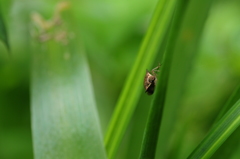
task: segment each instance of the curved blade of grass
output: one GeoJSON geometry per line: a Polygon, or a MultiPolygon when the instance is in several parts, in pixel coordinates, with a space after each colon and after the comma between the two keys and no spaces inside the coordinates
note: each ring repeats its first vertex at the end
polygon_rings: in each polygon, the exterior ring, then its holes
{"type": "MultiPolygon", "coordinates": [[[[214,153],[213,158],[232,158],[233,154],[238,152],[240,143],[239,141],[240,127],[238,127],[224,143],[220,146],[218,150],[214,153]]],[[[234,103],[236,103],[239,98],[240,100],[240,85],[238,85],[226,103],[223,107],[216,119],[214,125],[216,125],[217,121],[219,121],[224,114],[231,108],[234,103]]]]}
{"type": "Polygon", "coordinates": [[[212,155],[219,147],[235,130],[235,129],[239,127],[240,123],[240,100],[238,100],[232,107],[221,119],[213,128],[199,145],[190,155],[188,158],[190,159],[194,159],[198,158],[205,159],[210,158],[212,155]]]}
{"type": "Polygon", "coordinates": [[[164,37],[169,26],[176,0],[160,0],[157,6],[150,25],[146,35],[140,49],[135,63],[127,80],[119,99],[108,129],[105,138],[105,144],[107,152],[109,159],[113,158],[119,146],[121,140],[132,115],[134,111],[139,97],[143,89],[142,88],[143,79],[146,69],[153,62],[160,45],[163,41],[164,37]]]}
{"type": "Polygon", "coordinates": [[[178,1],[174,15],[172,26],[170,32],[170,36],[166,52],[164,55],[163,64],[160,72],[160,76],[158,79],[158,81],[156,93],[152,104],[150,109],[150,113],[148,119],[145,131],[141,150],[139,159],[153,158],[151,159],[155,158],[155,155],[157,144],[159,132],[160,127],[162,118],[163,107],[165,103],[166,92],[167,88],[170,69],[172,61],[172,59],[174,51],[174,47],[176,44],[177,38],[176,38],[179,34],[179,27],[181,24],[186,9],[188,4],[188,0],[181,0],[183,1],[178,1]]]}
{"type": "Polygon", "coordinates": [[[10,49],[9,42],[8,43],[8,38],[6,26],[4,22],[2,13],[1,8],[2,7],[1,4],[2,3],[0,0],[0,40],[4,43],[8,50],[10,49]]]}
{"type": "Polygon", "coordinates": [[[240,144],[239,140],[240,128],[239,126],[226,140],[217,150],[213,155],[211,158],[216,158],[216,159],[220,158],[225,159],[225,158],[234,159],[234,156],[237,155],[239,159],[240,154],[239,156],[239,152],[240,144]]]}
{"type": "Polygon", "coordinates": [[[221,117],[226,113],[228,109],[230,109],[233,104],[239,99],[240,99],[240,85],[237,86],[237,87],[230,97],[226,103],[223,107],[221,111],[218,115],[215,121],[215,123],[219,120],[220,120],[221,117]]]}
{"type": "Polygon", "coordinates": [[[212,1],[210,0],[204,0],[200,1],[196,0],[190,0],[189,3],[181,26],[179,26],[180,30],[180,34],[177,38],[176,46],[173,46],[174,50],[174,55],[172,60],[172,64],[169,77],[167,94],[164,109],[163,119],[162,120],[160,134],[158,144],[158,150],[155,158],[166,158],[168,151],[168,143],[170,143],[170,139],[172,134],[172,130],[176,121],[176,117],[180,107],[182,100],[187,84],[188,78],[198,53],[198,48],[204,26],[212,1]]]}

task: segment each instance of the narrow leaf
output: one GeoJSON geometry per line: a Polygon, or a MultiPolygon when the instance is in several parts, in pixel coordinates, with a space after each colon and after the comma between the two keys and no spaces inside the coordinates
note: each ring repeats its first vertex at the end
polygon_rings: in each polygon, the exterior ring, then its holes
{"type": "MultiPolygon", "coordinates": [[[[117,105],[109,125],[105,138],[105,144],[107,152],[109,159],[113,158],[119,146],[121,140],[128,124],[132,116],[141,93],[143,90],[143,86],[142,86],[144,74],[145,74],[146,68],[152,64],[156,57],[157,51],[159,51],[159,47],[163,41],[169,26],[176,0],[160,0],[156,7],[155,12],[152,18],[152,20],[142,44],[138,54],[136,62],[134,64],[133,68],[130,73],[122,92],[117,103],[117,105]]],[[[162,54],[165,50],[161,50],[162,54]]]]}
{"type": "Polygon", "coordinates": [[[0,3],[0,40],[4,43],[8,50],[10,49],[9,43],[8,40],[8,36],[6,27],[3,17],[2,13],[3,14],[1,9],[2,5],[1,7],[1,0],[0,3]]]}
{"type": "Polygon", "coordinates": [[[231,96],[223,107],[221,111],[217,117],[215,123],[219,120],[220,120],[220,119],[231,107],[239,98],[240,100],[240,85],[238,85],[234,92],[233,92],[231,96]]]}
{"type": "MultiPolygon", "coordinates": [[[[233,155],[238,152],[240,144],[239,140],[240,128],[239,126],[229,137],[219,148],[216,152],[215,154],[214,152],[213,158],[232,158],[233,155]]],[[[223,107],[216,119],[214,125],[217,123],[232,106],[239,98],[240,100],[240,85],[238,85],[226,103],[223,107]]]]}
{"type": "Polygon", "coordinates": [[[239,127],[240,123],[240,100],[238,100],[232,107],[221,119],[213,128],[204,139],[198,146],[190,155],[188,158],[191,159],[201,158],[202,159],[207,159],[211,157],[212,155],[219,147],[235,130],[235,129],[239,127]]]}
{"type": "Polygon", "coordinates": [[[204,0],[200,1],[196,0],[187,1],[189,2],[185,12],[186,12],[181,26],[179,26],[180,30],[179,36],[177,38],[176,46],[172,46],[174,51],[174,55],[172,60],[172,64],[169,77],[167,93],[164,109],[163,119],[162,120],[158,146],[157,158],[163,158],[167,156],[166,152],[167,153],[172,153],[167,151],[168,145],[165,144],[170,143],[170,139],[173,131],[172,130],[177,119],[176,119],[188,82],[187,82],[196,58],[198,54],[198,48],[202,33],[208,14],[212,1],[210,0],[204,0]]]}
{"type": "Polygon", "coordinates": [[[154,100],[151,106],[148,120],[145,131],[140,155],[140,159],[151,158],[155,158],[155,154],[157,145],[159,131],[162,119],[163,107],[165,103],[166,92],[168,83],[169,74],[171,66],[174,50],[173,48],[175,47],[177,39],[176,37],[179,35],[179,30],[180,32],[179,26],[181,26],[182,20],[184,16],[185,11],[188,5],[188,1],[182,0],[183,1],[178,1],[178,3],[176,7],[175,15],[173,21],[170,33],[170,37],[167,48],[166,52],[164,55],[163,64],[160,72],[160,76],[157,85],[157,89],[154,100]]]}

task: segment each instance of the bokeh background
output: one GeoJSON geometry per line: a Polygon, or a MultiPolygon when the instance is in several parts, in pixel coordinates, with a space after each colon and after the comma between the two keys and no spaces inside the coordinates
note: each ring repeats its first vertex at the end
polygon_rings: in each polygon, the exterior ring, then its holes
{"type": "MultiPolygon", "coordinates": [[[[211,126],[220,109],[225,103],[239,82],[240,76],[240,0],[215,0],[211,7],[202,35],[197,57],[188,80],[188,86],[185,91],[184,98],[176,117],[178,119],[173,126],[170,143],[166,143],[167,150],[165,158],[184,158],[194,146],[201,141],[211,126]],[[174,155],[170,153],[174,151],[178,153],[174,155]],[[180,135],[183,141],[178,141],[180,135]]],[[[105,0],[82,0],[79,6],[79,12],[76,16],[80,17],[81,21],[75,23],[81,23],[82,42],[83,41],[91,72],[93,86],[103,135],[106,132],[107,126],[121,90],[133,64],[157,2],[156,0],[131,1],[123,0],[117,0],[113,1],[105,0]]],[[[0,43],[0,159],[29,159],[33,158],[33,152],[31,135],[30,100],[30,85],[31,49],[30,45],[32,38],[30,33],[31,27],[31,12],[40,12],[44,18],[49,19],[52,15],[56,1],[24,0],[16,0],[6,1],[2,0],[2,10],[7,27],[11,49],[8,53],[3,43],[0,43]],[[45,12],[41,12],[44,8],[45,12]]],[[[144,127],[146,120],[148,109],[144,107],[146,103],[150,101],[150,97],[143,93],[132,121],[125,136],[118,154],[118,158],[136,158],[139,152],[144,127]]],[[[236,148],[240,149],[240,140],[235,142],[236,148]]],[[[234,153],[233,157],[238,158],[240,153],[234,153]]]]}

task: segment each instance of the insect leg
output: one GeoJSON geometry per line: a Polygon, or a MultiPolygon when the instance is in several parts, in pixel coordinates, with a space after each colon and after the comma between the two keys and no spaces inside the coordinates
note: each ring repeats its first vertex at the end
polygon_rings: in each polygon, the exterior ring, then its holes
{"type": "Polygon", "coordinates": [[[157,67],[153,68],[151,72],[154,76],[156,76],[156,72],[159,72],[158,68],[159,69],[161,65],[160,62],[157,67]]]}

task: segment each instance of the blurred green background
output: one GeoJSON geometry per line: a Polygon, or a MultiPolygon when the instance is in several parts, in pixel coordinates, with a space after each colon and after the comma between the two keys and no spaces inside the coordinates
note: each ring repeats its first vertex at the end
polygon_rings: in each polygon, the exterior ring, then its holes
{"type": "MultiPolygon", "coordinates": [[[[188,86],[178,113],[171,136],[171,141],[166,144],[167,150],[165,158],[184,158],[202,139],[208,131],[218,113],[240,80],[240,22],[239,18],[240,12],[240,0],[234,0],[224,1],[222,0],[216,0],[213,4],[206,22],[201,41],[198,55],[188,79],[188,86]],[[175,155],[170,153],[174,151],[175,155]],[[178,141],[180,137],[182,141],[178,141]]],[[[78,2],[79,6],[71,6],[79,9],[77,16],[79,21],[73,23],[79,23],[83,42],[91,71],[92,81],[103,134],[105,133],[113,110],[126,78],[134,62],[142,40],[157,1],[156,0],[132,1],[121,0],[112,1],[104,0],[100,1],[94,0],[83,1],[78,2]]],[[[6,1],[2,0],[2,10],[8,31],[11,49],[9,54],[3,44],[4,43],[0,43],[0,159],[29,159],[33,158],[33,152],[31,135],[30,106],[30,94],[29,90],[30,80],[30,66],[31,49],[30,44],[33,39],[30,34],[31,26],[31,12],[39,12],[46,19],[50,19],[57,1],[42,1],[18,0],[6,1]]],[[[121,145],[121,149],[118,155],[118,159],[127,158],[132,159],[138,156],[148,109],[144,107],[145,103],[149,102],[151,97],[147,96],[143,93],[133,119],[121,145]]],[[[235,142],[236,148],[240,150],[240,140],[235,142]]],[[[239,157],[240,153],[235,154],[235,159],[239,157]]]]}

